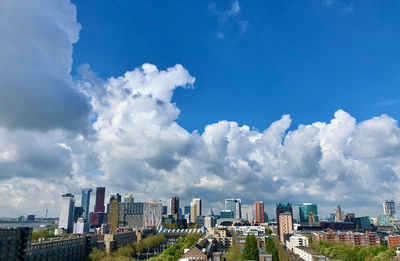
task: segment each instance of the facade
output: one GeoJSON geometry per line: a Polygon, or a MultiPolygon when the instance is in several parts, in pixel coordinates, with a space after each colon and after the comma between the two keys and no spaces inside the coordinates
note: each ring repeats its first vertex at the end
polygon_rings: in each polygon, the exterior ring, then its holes
{"type": "Polygon", "coordinates": [[[73,222],[75,222],[79,219],[77,218],[83,217],[84,213],[84,211],[83,207],[74,207],[74,215],[73,222]]]}
{"type": "Polygon", "coordinates": [[[390,220],[390,216],[385,214],[386,215],[379,215],[377,218],[377,222],[376,220],[375,226],[393,226],[392,222],[390,220]]]}
{"type": "Polygon", "coordinates": [[[89,233],[89,224],[86,222],[85,222],[84,218],[78,218],[77,222],[74,223],[73,232],[73,234],[80,234],[89,233]]]}
{"type": "Polygon", "coordinates": [[[241,200],[239,199],[225,199],[225,209],[227,210],[231,210],[233,213],[233,218],[237,219],[241,219],[242,215],[241,210],[241,200]]]}
{"type": "Polygon", "coordinates": [[[339,231],[335,231],[329,230],[326,232],[312,232],[312,240],[326,240],[337,241],[346,243],[357,246],[379,246],[381,243],[379,235],[368,231],[364,233],[348,231],[347,232],[339,231]]]}
{"type": "Polygon", "coordinates": [[[255,210],[255,219],[256,223],[261,224],[259,223],[264,223],[265,219],[264,210],[264,203],[261,201],[256,201],[254,202],[255,210]]]}
{"type": "Polygon", "coordinates": [[[338,222],[343,222],[345,219],[345,214],[344,212],[341,208],[341,206],[338,206],[335,210],[335,221],[338,222]]]}
{"type": "Polygon", "coordinates": [[[90,188],[83,188],[85,189],[81,189],[82,193],[81,202],[81,208],[82,206],[84,213],[83,211],[83,216],[87,221],[89,217],[89,215],[90,195],[90,194],[92,191],[92,189],[90,188]]]}
{"type": "Polygon", "coordinates": [[[179,217],[179,197],[175,196],[171,198],[171,204],[170,202],[171,211],[171,215],[176,219],[180,218],[179,217]]]}
{"type": "Polygon", "coordinates": [[[191,210],[191,207],[189,206],[184,206],[184,215],[190,214],[191,210]]]}
{"type": "Polygon", "coordinates": [[[61,206],[58,228],[63,229],[68,232],[66,233],[71,233],[73,229],[74,208],[75,202],[74,195],[73,195],[69,193],[62,195],[61,206]]]}
{"type": "Polygon", "coordinates": [[[1,247],[0,256],[0,260],[6,260],[4,261],[13,260],[25,260],[26,256],[25,250],[29,245],[31,240],[32,228],[26,227],[21,227],[17,228],[12,228],[6,229],[0,228],[0,237],[1,247]]]}
{"type": "Polygon", "coordinates": [[[230,210],[221,210],[220,214],[220,218],[233,218],[234,216],[233,212],[230,210]]]}
{"type": "Polygon", "coordinates": [[[118,229],[119,225],[119,205],[120,203],[116,200],[118,199],[115,199],[110,202],[108,217],[108,223],[110,232],[113,233],[118,229]]]}
{"type": "Polygon", "coordinates": [[[277,235],[281,235],[280,230],[281,225],[280,224],[279,215],[282,213],[289,213],[291,214],[292,226],[292,231],[293,229],[293,214],[292,205],[289,203],[279,203],[276,205],[276,209],[277,227],[277,235]]]}
{"type": "Polygon", "coordinates": [[[202,214],[202,200],[199,198],[194,198],[191,203],[190,208],[190,222],[195,223],[196,221],[196,217],[201,216],[202,214]]]}
{"type": "Polygon", "coordinates": [[[279,216],[278,223],[280,224],[279,237],[283,244],[288,236],[289,235],[293,234],[293,220],[292,215],[290,212],[286,212],[284,213],[280,213],[279,216]]]}
{"type": "Polygon", "coordinates": [[[396,247],[396,248],[400,246],[400,237],[399,235],[393,236],[395,235],[389,235],[388,238],[388,248],[396,247]]]}
{"type": "Polygon", "coordinates": [[[130,231],[126,232],[120,232],[112,234],[105,234],[104,236],[104,240],[106,251],[109,254],[115,251],[119,248],[124,246],[129,245],[136,241],[137,241],[137,233],[133,231],[130,231]]]}
{"type": "Polygon", "coordinates": [[[300,222],[304,222],[311,223],[318,222],[318,210],[317,205],[310,203],[303,203],[303,204],[299,206],[299,210],[300,222]]]}
{"type": "Polygon", "coordinates": [[[123,227],[138,228],[158,226],[162,224],[162,211],[163,207],[161,203],[151,202],[133,202],[131,203],[120,203],[119,206],[118,211],[119,227],[123,227]]]}
{"type": "Polygon", "coordinates": [[[300,260],[309,261],[328,261],[329,259],[325,256],[314,250],[306,247],[298,246],[300,247],[294,247],[293,249],[294,255],[295,253],[298,257],[299,255],[300,260]]]}
{"type": "Polygon", "coordinates": [[[97,187],[96,190],[96,198],[95,203],[94,212],[105,212],[104,204],[105,200],[105,187],[97,187]]]}
{"type": "Polygon", "coordinates": [[[362,231],[371,230],[371,225],[369,216],[364,216],[366,217],[358,217],[354,219],[354,222],[356,229],[362,231]]]}
{"type": "Polygon", "coordinates": [[[309,241],[307,237],[300,235],[293,235],[288,239],[290,240],[286,240],[286,248],[287,248],[291,251],[293,251],[293,248],[296,247],[308,247],[309,243],[309,241]]]}
{"type": "Polygon", "coordinates": [[[255,219],[254,211],[254,207],[251,205],[243,205],[242,208],[242,219],[246,220],[250,222],[253,222],[255,219]]]}
{"type": "Polygon", "coordinates": [[[107,214],[102,212],[94,212],[90,213],[90,227],[92,228],[96,228],[101,227],[101,225],[106,223],[108,222],[107,218],[107,214]]]}
{"type": "Polygon", "coordinates": [[[395,202],[392,200],[385,200],[385,202],[383,202],[383,206],[384,214],[389,216],[390,218],[394,218],[395,213],[396,215],[395,202]]]}
{"type": "Polygon", "coordinates": [[[153,227],[160,226],[162,222],[162,205],[161,203],[151,202],[145,202],[144,204],[143,211],[143,215],[145,227],[153,227]]]}

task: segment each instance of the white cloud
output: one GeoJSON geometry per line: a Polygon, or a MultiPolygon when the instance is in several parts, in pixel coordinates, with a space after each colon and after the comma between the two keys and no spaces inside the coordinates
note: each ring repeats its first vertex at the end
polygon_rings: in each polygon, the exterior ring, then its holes
{"type": "MultiPolygon", "coordinates": [[[[229,197],[242,197],[244,204],[263,199],[268,205],[281,200],[290,201],[296,204],[310,201],[320,204],[325,210],[341,204],[349,211],[366,211],[358,206],[379,207],[382,200],[399,197],[400,151],[400,131],[397,121],[385,114],[359,123],[347,112],[338,109],[330,122],[319,122],[290,128],[292,122],[290,115],[284,115],[264,130],[257,130],[233,121],[221,121],[207,125],[201,134],[197,131],[189,132],[177,123],[180,111],[177,105],[172,102],[173,93],[177,87],[191,88],[196,80],[181,64],[162,70],[149,63],[126,73],[122,76],[99,80],[86,64],[80,68],[81,79],[73,84],[69,72],[72,58],[72,43],[78,40],[79,26],[76,22],[75,8],[69,2],[61,1],[56,3],[42,2],[48,5],[45,16],[41,19],[39,4],[30,3],[33,11],[22,10],[29,18],[12,18],[22,24],[31,22],[32,26],[41,25],[34,19],[50,21],[57,27],[53,30],[46,27],[34,36],[40,41],[55,37],[63,39],[64,47],[57,47],[58,42],[28,58],[26,66],[33,60],[43,61],[48,66],[33,68],[39,75],[38,80],[28,73],[27,79],[47,84],[46,73],[51,84],[56,77],[61,77],[64,82],[58,89],[67,89],[67,94],[62,91],[56,95],[55,102],[73,93],[84,93],[95,118],[91,129],[77,135],[75,127],[66,123],[59,125],[50,120],[43,119],[43,128],[39,121],[32,125],[0,123],[0,215],[41,214],[47,206],[53,215],[57,215],[60,195],[66,192],[78,194],[81,187],[105,185],[108,192],[148,192],[152,198],[166,199],[172,195],[179,195],[188,201],[192,197],[203,197],[206,205],[220,206],[223,199],[229,197]]],[[[13,1],[0,3],[3,7],[0,12],[7,16],[19,14],[13,1]]],[[[63,121],[81,119],[81,113],[70,118],[58,111],[56,106],[55,110],[63,121]]],[[[10,75],[20,76],[18,62],[9,67],[10,75]]],[[[10,107],[8,112],[24,119],[20,107],[10,107]]],[[[1,43],[9,48],[24,49],[17,41],[15,47],[2,38],[1,43]]],[[[232,6],[229,12],[234,16],[241,10],[239,4],[232,6]]],[[[3,86],[6,99],[14,101],[15,97],[3,86]]],[[[28,105],[23,111],[33,106],[27,97],[21,96],[22,100],[28,99],[28,105]]],[[[33,86],[25,87],[25,91],[32,92],[33,86]]],[[[17,36],[13,36],[8,39],[13,42],[17,36]]],[[[8,28],[0,25],[2,32],[8,28]]],[[[82,96],[75,97],[80,103],[82,96]]],[[[76,104],[67,99],[67,104],[76,104]]],[[[84,121],[90,117],[88,112],[84,121]]]]}

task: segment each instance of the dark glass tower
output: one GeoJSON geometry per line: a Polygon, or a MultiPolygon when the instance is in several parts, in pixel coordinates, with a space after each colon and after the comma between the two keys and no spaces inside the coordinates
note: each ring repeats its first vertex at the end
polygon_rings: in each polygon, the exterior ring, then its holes
{"type": "Polygon", "coordinates": [[[87,220],[88,220],[89,214],[90,196],[91,191],[92,193],[92,189],[90,188],[85,188],[80,190],[82,190],[81,206],[83,209],[83,217],[87,220]]]}
{"type": "Polygon", "coordinates": [[[105,208],[104,210],[105,191],[105,187],[97,187],[96,190],[96,200],[95,205],[94,212],[104,212],[105,208]]]}

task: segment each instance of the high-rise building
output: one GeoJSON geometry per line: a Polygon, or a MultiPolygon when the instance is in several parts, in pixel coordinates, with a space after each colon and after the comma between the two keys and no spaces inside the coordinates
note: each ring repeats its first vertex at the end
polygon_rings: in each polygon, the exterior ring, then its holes
{"type": "Polygon", "coordinates": [[[73,234],[80,234],[89,233],[89,224],[86,222],[85,222],[84,218],[78,218],[76,222],[74,223],[73,230],[73,234]]]}
{"type": "Polygon", "coordinates": [[[191,203],[190,208],[191,208],[190,215],[190,221],[193,223],[197,222],[196,221],[196,217],[201,216],[202,214],[202,200],[199,198],[194,198],[191,203]]]}
{"type": "Polygon", "coordinates": [[[338,222],[343,222],[345,219],[345,213],[341,208],[341,206],[337,206],[337,208],[335,210],[335,221],[338,222]]]}
{"type": "Polygon", "coordinates": [[[293,222],[292,213],[288,212],[284,212],[279,214],[278,222],[279,226],[279,235],[281,242],[285,242],[289,235],[293,234],[293,222]]]}
{"type": "Polygon", "coordinates": [[[171,198],[171,204],[170,202],[171,211],[171,215],[174,216],[175,219],[178,219],[179,217],[179,197],[175,196],[171,198]]]}
{"type": "Polygon", "coordinates": [[[389,216],[392,220],[393,219],[395,214],[396,214],[395,203],[393,200],[385,200],[385,202],[383,202],[383,206],[384,214],[389,216]]]}
{"type": "Polygon", "coordinates": [[[261,201],[256,201],[254,202],[256,217],[256,223],[261,224],[262,222],[263,224],[265,219],[264,214],[264,203],[261,201]]]}
{"type": "Polygon", "coordinates": [[[84,211],[83,207],[74,207],[74,217],[73,222],[77,222],[78,218],[83,217],[84,211]]]}
{"type": "Polygon", "coordinates": [[[250,222],[253,222],[255,218],[253,217],[255,216],[254,211],[254,207],[251,205],[243,205],[242,208],[242,219],[244,219],[250,222]]]}
{"type": "Polygon", "coordinates": [[[81,189],[82,193],[81,202],[81,207],[82,207],[84,211],[83,216],[87,221],[89,217],[89,215],[90,195],[90,194],[92,191],[92,189],[90,188],[83,188],[85,189],[81,189]]]}
{"type": "Polygon", "coordinates": [[[303,203],[303,204],[299,206],[299,210],[300,222],[307,222],[311,223],[318,222],[318,210],[317,205],[310,203],[303,203]]]}
{"type": "Polygon", "coordinates": [[[279,203],[276,205],[276,209],[277,227],[277,234],[280,235],[281,235],[280,225],[280,221],[279,216],[281,213],[290,213],[292,221],[291,220],[292,226],[292,231],[293,229],[293,214],[292,205],[289,203],[279,203]]]}
{"type": "Polygon", "coordinates": [[[221,210],[220,214],[220,218],[233,218],[234,216],[233,212],[231,211],[233,210],[221,210]]]}
{"type": "Polygon", "coordinates": [[[68,193],[63,195],[62,194],[61,207],[58,228],[61,229],[61,228],[65,230],[69,233],[71,233],[73,228],[74,208],[75,202],[74,195],[68,193]]]}
{"type": "Polygon", "coordinates": [[[233,217],[236,219],[241,219],[241,200],[239,199],[225,199],[225,209],[227,210],[231,210],[233,213],[233,217]]]}
{"type": "Polygon", "coordinates": [[[109,203],[107,205],[107,213],[109,213],[110,209],[110,204],[113,200],[117,200],[118,203],[121,203],[121,195],[119,193],[115,193],[110,195],[109,203]]]}
{"type": "Polygon", "coordinates": [[[97,187],[96,190],[96,198],[94,212],[103,212],[104,214],[105,207],[104,209],[105,192],[105,187],[97,187]]]}
{"type": "Polygon", "coordinates": [[[119,225],[119,207],[120,201],[119,203],[117,199],[115,199],[110,202],[108,217],[108,223],[110,232],[113,233],[118,229],[119,225]]]}
{"type": "Polygon", "coordinates": [[[190,214],[191,208],[190,206],[184,206],[184,215],[190,214]]]}

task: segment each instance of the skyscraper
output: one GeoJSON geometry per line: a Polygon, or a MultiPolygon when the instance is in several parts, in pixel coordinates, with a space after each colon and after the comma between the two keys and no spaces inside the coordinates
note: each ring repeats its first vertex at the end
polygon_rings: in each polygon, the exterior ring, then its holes
{"type": "Polygon", "coordinates": [[[253,222],[255,218],[254,209],[255,208],[251,205],[242,205],[242,218],[250,222],[253,222]]]}
{"type": "MultiPolygon", "coordinates": [[[[293,212],[292,207],[290,203],[278,203],[276,206],[276,211],[277,225],[278,235],[281,235],[280,225],[280,221],[279,216],[281,213],[290,214],[292,221],[291,220],[292,227],[293,225],[293,212]]],[[[285,215],[285,221],[287,217],[285,215]]],[[[293,231],[293,227],[292,228],[293,231]]]]}
{"type": "Polygon", "coordinates": [[[96,198],[94,212],[103,212],[104,214],[104,207],[105,191],[105,187],[97,187],[96,190],[96,198]]]}
{"type": "Polygon", "coordinates": [[[335,221],[338,222],[343,222],[345,219],[345,213],[341,208],[341,206],[337,206],[337,208],[335,210],[335,221]]]}
{"type": "Polygon", "coordinates": [[[202,202],[200,198],[194,198],[191,203],[190,206],[191,207],[190,220],[193,224],[194,223],[196,222],[196,217],[201,216],[202,212],[202,202]]]}
{"type": "Polygon", "coordinates": [[[310,203],[303,203],[303,204],[299,206],[299,210],[300,222],[309,222],[313,223],[314,222],[318,222],[318,210],[317,205],[310,203]]]}
{"type": "Polygon", "coordinates": [[[81,207],[82,207],[84,212],[83,213],[83,217],[87,220],[88,220],[89,214],[90,196],[91,191],[92,193],[92,189],[90,188],[84,188],[80,190],[82,190],[81,207]]]}
{"type": "Polygon", "coordinates": [[[58,228],[61,229],[61,228],[66,229],[67,233],[71,233],[73,229],[74,208],[75,202],[74,195],[68,193],[63,195],[62,194],[61,207],[58,228]]]}
{"type": "Polygon", "coordinates": [[[227,210],[231,210],[233,213],[233,217],[236,219],[241,219],[241,200],[239,199],[225,199],[225,209],[227,210]]]}
{"type": "Polygon", "coordinates": [[[385,203],[384,201],[383,206],[384,214],[390,216],[388,217],[393,218],[396,213],[395,204],[396,203],[392,200],[385,200],[385,203]]]}
{"type": "Polygon", "coordinates": [[[171,198],[171,215],[174,216],[175,219],[178,219],[179,217],[179,197],[175,196],[171,198]]]}
{"type": "Polygon", "coordinates": [[[293,220],[292,213],[288,212],[283,212],[285,213],[280,213],[278,218],[279,230],[279,237],[282,243],[284,243],[288,237],[288,235],[293,234],[293,220]]]}
{"type": "Polygon", "coordinates": [[[264,203],[261,201],[255,201],[254,203],[255,207],[256,219],[256,223],[261,224],[262,222],[263,224],[265,219],[264,214],[264,203]]]}
{"type": "Polygon", "coordinates": [[[110,233],[114,233],[117,229],[119,226],[119,207],[120,201],[119,203],[117,199],[115,199],[110,202],[108,217],[108,221],[110,233]]]}

